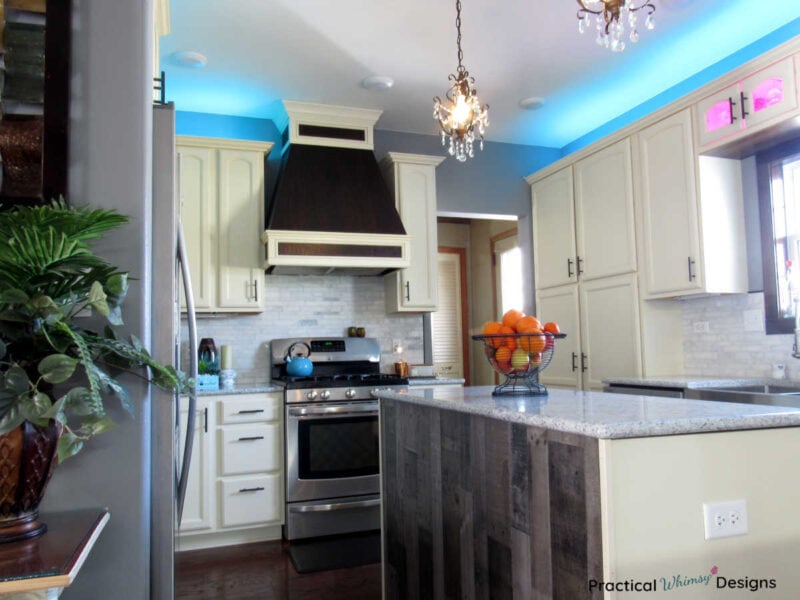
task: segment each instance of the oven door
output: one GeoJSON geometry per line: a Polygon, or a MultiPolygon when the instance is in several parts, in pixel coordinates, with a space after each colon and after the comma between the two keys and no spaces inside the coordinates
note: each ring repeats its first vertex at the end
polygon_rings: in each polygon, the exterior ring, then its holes
{"type": "Polygon", "coordinates": [[[347,403],[286,406],[286,493],[288,502],[315,500],[379,493],[379,433],[377,400],[347,403]]]}

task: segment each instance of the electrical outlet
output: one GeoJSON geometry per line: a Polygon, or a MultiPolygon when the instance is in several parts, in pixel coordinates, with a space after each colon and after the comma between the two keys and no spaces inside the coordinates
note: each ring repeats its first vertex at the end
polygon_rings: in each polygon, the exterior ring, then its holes
{"type": "Polygon", "coordinates": [[[394,339],[392,343],[393,353],[398,354],[399,354],[403,352],[403,348],[402,341],[398,339],[394,339]]]}
{"type": "Polygon", "coordinates": [[[748,534],[748,525],[746,499],[713,503],[703,503],[705,540],[733,536],[748,534]]]}
{"type": "Polygon", "coordinates": [[[698,321],[693,323],[693,331],[696,333],[710,333],[709,321],[698,321]]]}

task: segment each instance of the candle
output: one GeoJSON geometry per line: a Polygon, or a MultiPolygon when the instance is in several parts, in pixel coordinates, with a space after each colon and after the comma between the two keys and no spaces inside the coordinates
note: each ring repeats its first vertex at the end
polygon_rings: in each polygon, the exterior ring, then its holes
{"type": "Polygon", "coordinates": [[[221,369],[232,369],[232,351],[230,345],[223,344],[221,347],[221,369]]]}

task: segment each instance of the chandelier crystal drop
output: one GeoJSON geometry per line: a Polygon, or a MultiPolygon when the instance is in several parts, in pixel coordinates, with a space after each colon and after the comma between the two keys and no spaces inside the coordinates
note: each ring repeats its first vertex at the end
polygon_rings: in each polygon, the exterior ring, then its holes
{"type": "Polygon", "coordinates": [[[579,7],[577,14],[579,32],[582,34],[591,27],[591,15],[595,15],[596,43],[615,52],[622,52],[626,46],[625,38],[635,44],[639,39],[639,33],[638,29],[640,14],[645,14],[644,27],[649,30],[654,29],[655,23],[653,15],[656,10],[652,0],[577,0],[579,7]],[[626,26],[629,31],[626,37],[626,26]]]}
{"type": "Polygon", "coordinates": [[[456,5],[457,16],[456,21],[457,34],[458,66],[455,74],[450,74],[448,78],[453,83],[446,93],[444,101],[437,95],[434,99],[433,117],[440,127],[443,146],[448,146],[448,153],[462,163],[473,156],[476,136],[479,140],[479,146],[482,151],[485,131],[489,124],[487,104],[481,104],[474,86],[475,81],[463,65],[463,53],[461,47],[461,1],[457,0],[456,5]]]}

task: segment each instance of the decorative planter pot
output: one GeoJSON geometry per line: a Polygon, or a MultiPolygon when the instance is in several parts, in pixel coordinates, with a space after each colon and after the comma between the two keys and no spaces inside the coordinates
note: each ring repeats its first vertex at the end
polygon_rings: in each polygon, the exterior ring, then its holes
{"type": "Polygon", "coordinates": [[[0,436],[0,543],[32,538],[43,534],[46,530],[46,525],[38,520],[38,509],[56,462],[57,445],[61,430],[61,426],[52,420],[45,428],[26,421],[16,429],[0,436]]]}

